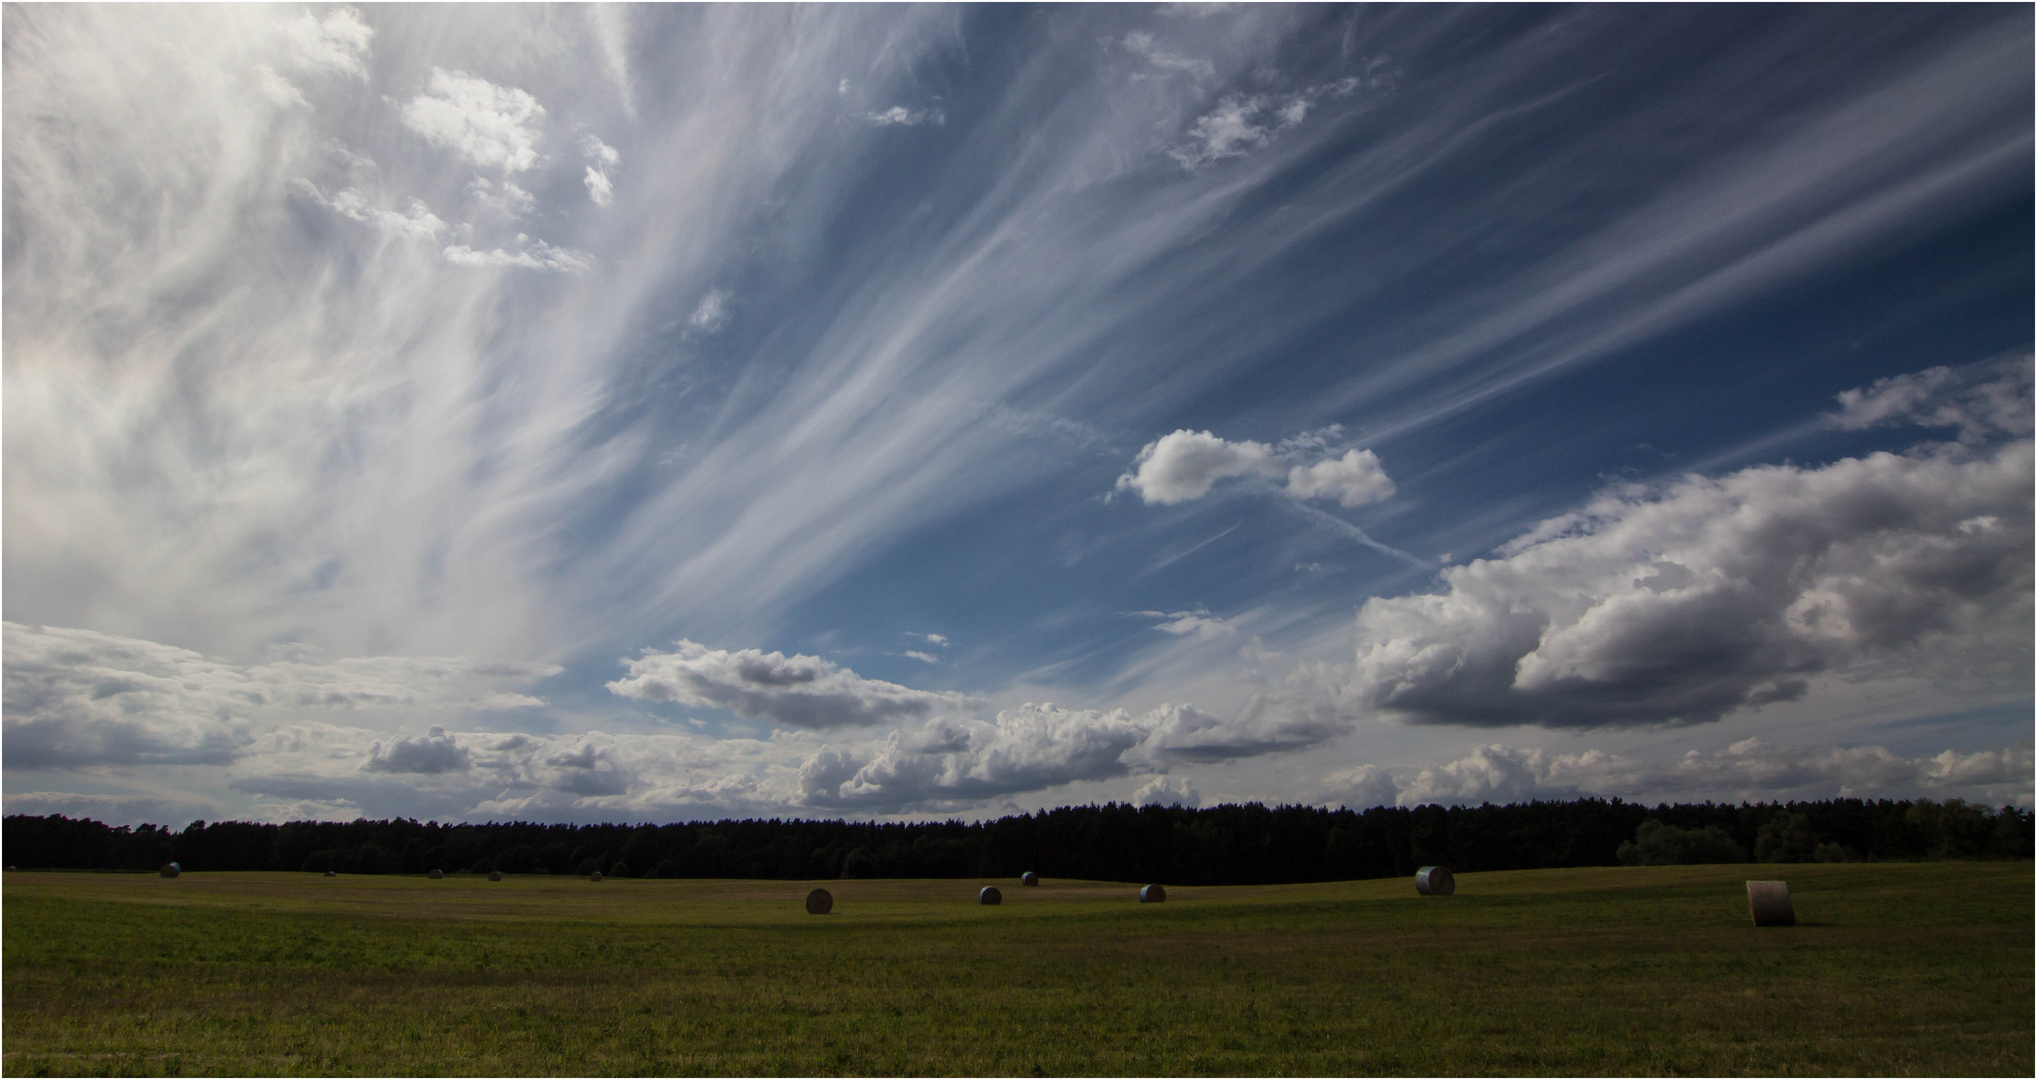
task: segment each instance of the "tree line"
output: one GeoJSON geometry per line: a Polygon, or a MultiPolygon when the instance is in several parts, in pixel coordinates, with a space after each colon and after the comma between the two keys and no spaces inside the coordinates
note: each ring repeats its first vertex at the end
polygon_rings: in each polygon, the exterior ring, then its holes
{"type": "Polygon", "coordinates": [[[1698,862],[1995,859],[2033,857],[2032,814],[2011,806],[1992,809],[1959,801],[1839,799],[1778,804],[1630,804],[1614,798],[1503,805],[1383,807],[1360,811],[1251,803],[1197,809],[1112,803],[1064,808],[979,822],[870,823],[839,820],[730,820],[665,824],[437,823],[405,819],[283,823],[193,822],[181,831],[149,824],[131,828],[60,816],[7,815],[0,838],[8,866],[39,869],[148,870],[175,860],[187,871],[334,871],[347,874],[487,873],[709,878],[1012,877],[1030,869],[1044,876],[1188,885],[1267,884],[1406,876],[1431,863],[1468,871],[1698,862]]]}

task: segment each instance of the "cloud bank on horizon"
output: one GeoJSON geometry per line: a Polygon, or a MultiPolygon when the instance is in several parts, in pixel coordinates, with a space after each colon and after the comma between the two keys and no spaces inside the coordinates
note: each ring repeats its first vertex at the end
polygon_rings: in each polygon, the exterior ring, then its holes
{"type": "Polygon", "coordinates": [[[133,820],[382,816],[642,820],[733,815],[980,816],[1082,801],[1412,804],[1603,794],[1627,798],[2032,797],[2032,87],[2029,21],[1996,9],[1372,10],[1258,5],[1234,9],[611,9],[10,7],[5,13],[5,810],[133,820]]]}

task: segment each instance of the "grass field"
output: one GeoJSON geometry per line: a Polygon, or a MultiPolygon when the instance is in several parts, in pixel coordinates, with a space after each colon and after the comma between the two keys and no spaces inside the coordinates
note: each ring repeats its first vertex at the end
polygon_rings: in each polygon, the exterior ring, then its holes
{"type": "Polygon", "coordinates": [[[828,882],[836,913],[809,917],[799,903],[812,882],[344,877],[280,874],[105,875],[8,872],[4,878],[4,1062],[7,1075],[82,1074],[1850,1074],[2031,1075],[2033,1070],[2033,871],[2029,862],[1628,868],[1460,874],[1456,897],[1418,898],[1409,879],[1292,886],[1170,889],[1165,905],[1137,905],[1132,885],[1050,880],[1036,889],[1002,881],[1003,906],[976,906],[977,880],[828,882]],[[1744,879],[1787,878],[1802,925],[1758,930],[1748,924],[1744,879]]]}

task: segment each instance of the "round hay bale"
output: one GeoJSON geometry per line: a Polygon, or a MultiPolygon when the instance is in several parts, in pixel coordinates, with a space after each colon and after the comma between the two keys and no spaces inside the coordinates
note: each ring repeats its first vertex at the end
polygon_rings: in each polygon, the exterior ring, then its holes
{"type": "Polygon", "coordinates": [[[491,870],[488,876],[488,880],[492,882],[498,882],[504,879],[501,870],[491,870]]]}
{"type": "Polygon", "coordinates": [[[180,866],[174,862],[163,864],[159,870],[160,876],[164,878],[175,878],[179,876],[181,872],[180,866]]]}
{"type": "Polygon", "coordinates": [[[1769,926],[1795,926],[1796,918],[1786,881],[1763,881],[1747,880],[1746,887],[1753,924],[1758,927],[1769,926]]]}
{"type": "Polygon", "coordinates": [[[590,881],[595,882],[599,882],[603,880],[603,874],[597,871],[590,874],[590,881]]]}
{"type": "Polygon", "coordinates": [[[444,875],[442,870],[436,868],[429,871],[428,878],[432,880],[438,880],[443,879],[444,875]]]}
{"type": "Polygon", "coordinates": [[[1035,872],[1027,871],[1022,874],[1020,879],[1022,886],[1037,886],[1039,883],[1039,877],[1035,872]]]}
{"type": "Polygon", "coordinates": [[[830,892],[823,888],[815,888],[808,893],[805,899],[805,909],[809,914],[824,915],[831,912],[833,904],[833,898],[830,892]]]}
{"type": "Polygon", "coordinates": [[[979,892],[979,904],[983,905],[992,906],[1001,904],[1001,892],[996,886],[984,886],[979,892]]]}
{"type": "Polygon", "coordinates": [[[323,876],[330,878],[336,877],[337,875],[335,870],[328,869],[323,876]]]}
{"type": "Polygon", "coordinates": [[[1140,903],[1160,903],[1166,901],[1166,891],[1163,886],[1156,884],[1150,884],[1141,888],[1138,895],[1140,903]]]}
{"type": "Polygon", "coordinates": [[[1449,896],[1455,893],[1454,877],[1448,867],[1440,866],[1422,867],[1416,876],[1415,882],[1418,893],[1422,895],[1449,896]]]}

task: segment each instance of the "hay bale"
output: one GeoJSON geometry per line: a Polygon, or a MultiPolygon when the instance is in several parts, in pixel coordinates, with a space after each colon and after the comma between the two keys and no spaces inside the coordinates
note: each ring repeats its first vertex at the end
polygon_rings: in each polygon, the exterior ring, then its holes
{"type": "Polygon", "coordinates": [[[1758,927],[1767,926],[1792,926],[1797,922],[1786,881],[1763,881],[1747,880],[1746,887],[1753,924],[1758,927]]]}
{"type": "Polygon", "coordinates": [[[590,874],[590,881],[595,882],[599,882],[603,880],[603,874],[597,871],[590,874]]]}
{"type": "Polygon", "coordinates": [[[1156,884],[1151,884],[1141,888],[1138,895],[1140,903],[1160,903],[1166,901],[1166,892],[1163,886],[1156,884]]]}
{"type": "Polygon", "coordinates": [[[979,892],[979,904],[983,905],[992,906],[1001,904],[1001,892],[996,886],[984,886],[979,892]]]}
{"type": "Polygon", "coordinates": [[[805,899],[805,909],[809,914],[824,915],[832,912],[833,900],[831,893],[823,888],[815,888],[808,893],[805,899]]]}
{"type": "Polygon", "coordinates": [[[432,880],[441,880],[444,876],[443,871],[435,868],[429,871],[428,878],[432,880]]]}
{"type": "Polygon", "coordinates": [[[180,866],[174,862],[163,864],[159,870],[160,876],[164,878],[175,878],[179,876],[181,872],[180,866]]]}
{"type": "Polygon", "coordinates": [[[1454,894],[1454,877],[1448,867],[1438,866],[1422,867],[1416,876],[1416,889],[1422,895],[1450,896],[1454,894]]]}
{"type": "Polygon", "coordinates": [[[337,876],[336,871],[331,869],[326,870],[323,875],[328,878],[332,878],[337,876]]]}
{"type": "Polygon", "coordinates": [[[1039,878],[1037,874],[1028,870],[1022,874],[1020,879],[1022,886],[1037,886],[1039,883],[1039,878]]]}
{"type": "Polygon", "coordinates": [[[502,872],[498,870],[491,870],[488,876],[488,880],[492,882],[498,882],[503,880],[502,872]]]}

